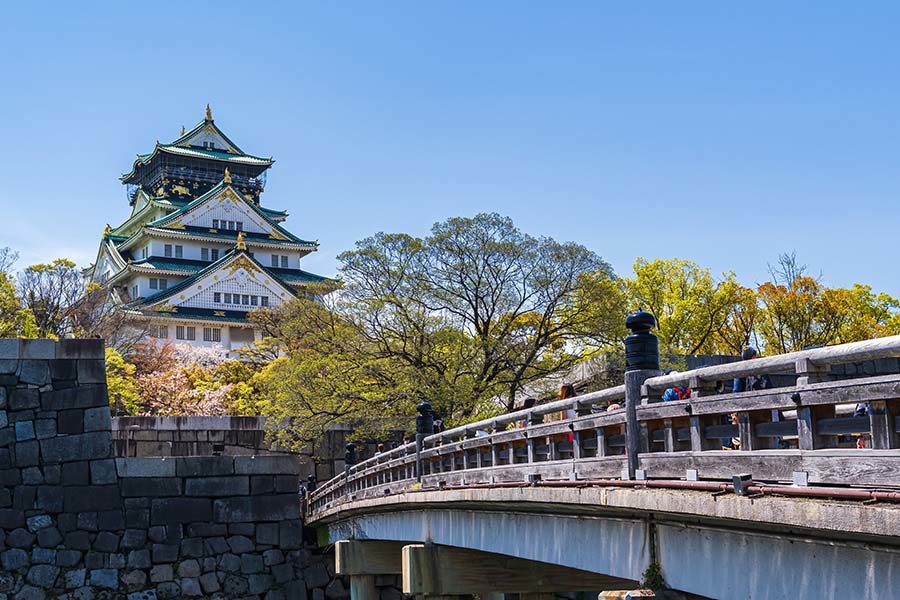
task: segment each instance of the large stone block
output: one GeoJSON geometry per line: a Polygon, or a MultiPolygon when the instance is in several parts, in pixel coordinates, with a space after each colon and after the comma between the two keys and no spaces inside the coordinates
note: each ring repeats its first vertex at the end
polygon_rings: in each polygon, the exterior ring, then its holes
{"type": "Polygon", "coordinates": [[[283,495],[228,498],[215,501],[215,520],[219,522],[234,522],[277,521],[300,518],[300,508],[298,495],[290,494],[283,495]]]}
{"type": "Polygon", "coordinates": [[[40,394],[37,389],[25,388],[13,389],[8,398],[8,408],[13,411],[31,409],[40,407],[40,394]]]}
{"type": "MultiPolygon", "coordinates": [[[[70,487],[64,488],[64,512],[107,511],[118,508],[121,504],[121,495],[117,485],[104,486],[70,487]]],[[[114,529],[112,528],[101,527],[101,529],[114,529]]]]}
{"type": "Polygon", "coordinates": [[[36,500],[35,504],[38,509],[53,513],[63,512],[64,508],[64,488],[57,486],[39,486],[37,490],[36,500]]]}
{"type": "MultiPolygon", "coordinates": [[[[117,530],[124,529],[125,526],[124,511],[119,509],[98,512],[98,527],[102,530],[117,530]]],[[[117,487],[115,486],[107,486],[110,487],[117,487]]]]}
{"type": "Polygon", "coordinates": [[[118,586],[118,571],[114,569],[93,569],[89,575],[89,582],[91,586],[109,589],[116,589],[118,586]]]}
{"type": "Polygon", "coordinates": [[[224,476],[220,477],[204,477],[187,479],[185,485],[185,496],[197,496],[220,497],[248,495],[250,490],[249,478],[246,476],[224,476]]]}
{"type": "Polygon", "coordinates": [[[112,532],[103,531],[99,533],[94,541],[93,546],[94,550],[100,552],[109,553],[116,552],[118,549],[120,541],[120,537],[112,532]]]}
{"type": "Polygon", "coordinates": [[[63,486],[80,485],[89,485],[89,463],[85,461],[79,462],[65,463],[61,465],[61,482],[63,486]]]}
{"type": "Polygon", "coordinates": [[[115,459],[102,459],[96,460],[90,462],[91,483],[95,485],[115,484],[118,478],[115,459]]]}
{"type": "Polygon", "coordinates": [[[41,405],[44,410],[62,410],[78,408],[88,408],[104,406],[108,406],[107,390],[105,385],[82,385],[77,387],[43,392],[41,396],[41,405]]]}
{"type": "Polygon", "coordinates": [[[26,569],[30,563],[29,555],[25,550],[17,548],[13,548],[0,553],[0,566],[2,566],[4,572],[9,572],[20,571],[26,569]]]}
{"type": "Polygon", "coordinates": [[[229,475],[234,474],[234,458],[226,456],[211,456],[209,457],[185,457],[174,460],[176,470],[175,474],[180,477],[211,477],[229,475]]]}
{"type": "Polygon", "coordinates": [[[64,576],[64,584],[67,589],[71,589],[80,588],[84,586],[86,575],[85,569],[74,569],[66,572],[64,576]]]}
{"type": "Polygon", "coordinates": [[[182,492],[180,479],[172,477],[168,478],[164,477],[142,477],[138,478],[124,478],[120,479],[120,485],[123,497],[157,497],[180,496],[182,492]]]}
{"type": "Polygon", "coordinates": [[[0,338],[0,359],[17,361],[20,357],[20,341],[15,338],[0,338]]]}
{"type": "Polygon", "coordinates": [[[300,474],[300,461],[300,457],[291,455],[271,455],[267,456],[236,456],[234,459],[235,474],[262,475],[270,474],[275,475],[300,474]]]}
{"type": "Polygon", "coordinates": [[[18,442],[15,447],[15,466],[20,467],[36,466],[40,463],[39,456],[39,441],[18,442]]]}
{"type": "Polygon", "coordinates": [[[106,382],[105,365],[105,360],[85,359],[79,359],[77,362],[77,375],[79,384],[94,384],[106,382]]]}
{"type": "Polygon", "coordinates": [[[28,571],[26,579],[31,584],[44,589],[52,587],[60,570],[54,565],[43,564],[32,566],[28,571]]]}
{"type": "Polygon", "coordinates": [[[56,358],[76,359],[83,358],[88,359],[92,358],[97,359],[103,359],[105,355],[104,343],[102,339],[92,339],[64,339],[57,342],[56,351],[56,358]]]}
{"type": "Polygon", "coordinates": [[[66,380],[72,380],[76,379],[76,364],[75,360],[69,359],[57,359],[49,361],[50,374],[53,381],[66,380]]]}
{"type": "Polygon", "coordinates": [[[34,421],[35,435],[37,439],[45,439],[56,436],[57,433],[56,428],[57,419],[38,419],[34,421]]]}
{"type": "Polygon", "coordinates": [[[19,382],[37,386],[42,386],[51,383],[49,363],[45,360],[21,360],[18,372],[19,382]]]}
{"type": "Polygon", "coordinates": [[[84,413],[84,431],[111,431],[111,416],[109,406],[86,409],[84,413]]]}
{"type": "Polygon", "coordinates": [[[49,339],[23,339],[19,341],[19,356],[23,359],[30,359],[47,360],[56,358],[56,341],[49,339]]]}
{"type": "Polygon", "coordinates": [[[175,544],[152,544],[152,559],[154,563],[168,563],[173,562],[179,558],[179,545],[175,544]]]}
{"type": "Polygon", "coordinates": [[[59,434],[76,434],[84,432],[83,421],[84,409],[71,409],[57,412],[57,429],[59,434]]]}
{"type": "Polygon", "coordinates": [[[296,549],[301,547],[303,542],[303,530],[301,522],[297,520],[279,522],[279,546],[284,550],[296,549]]]}
{"type": "Polygon", "coordinates": [[[61,436],[41,441],[41,451],[45,462],[49,463],[66,462],[109,458],[111,451],[111,437],[109,432],[92,432],[67,436],[61,436]]]}
{"type": "Polygon", "coordinates": [[[34,421],[19,421],[14,424],[15,433],[17,442],[32,440],[36,438],[34,426],[34,421]]]}
{"type": "Polygon", "coordinates": [[[212,520],[212,501],[207,499],[193,498],[165,498],[163,499],[154,499],[151,504],[151,524],[156,525],[165,525],[212,520]]]}
{"type": "Polygon", "coordinates": [[[176,466],[177,460],[169,458],[151,457],[127,457],[127,458],[116,458],[116,466],[119,477],[137,478],[146,477],[174,477],[176,474],[176,466]]]}

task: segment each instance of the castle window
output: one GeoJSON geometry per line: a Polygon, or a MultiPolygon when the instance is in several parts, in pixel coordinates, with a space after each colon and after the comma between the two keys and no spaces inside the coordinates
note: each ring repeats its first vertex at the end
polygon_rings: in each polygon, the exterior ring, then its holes
{"type": "Polygon", "coordinates": [[[279,256],[273,254],[271,257],[271,266],[277,268],[279,265],[279,256]]]}
{"type": "Polygon", "coordinates": [[[185,338],[185,330],[184,326],[180,325],[179,325],[177,326],[176,327],[176,339],[180,340],[184,340],[185,338]]]}
{"type": "Polygon", "coordinates": [[[224,301],[226,304],[230,304],[231,302],[231,296],[233,296],[229,293],[225,293],[224,296],[224,301]]]}
{"type": "Polygon", "coordinates": [[[192,341],[196,339],[196,334],[195,327],[188,326],[186,329],[186,339],[192,341]]]}
{"type": "Polygon", "coordinates": [[[288,256],[281,256],[281,268],[288,268],[288,256]]]}
{"type": "Polygon", "coordinates": [[[204,261],[209,261],[209,249],[207,248],[201,248],[201,260],[204,261]]]}
{"type": "Polygon", "coordinates": [[[213,219],[212,224],[213,222],[212,226],[214,229],[218,229],[219,227],[219,220],[217,219],[213,219]]]}
{"type": "Polygon", "coordinates": [[[253,306],[257,306],[258,304],[258,296],[254,295],[251,295],[250,299],[251,301],[251,305],[253,306]]]}
{"type": "Polygon", "coordinates": [[[249,295],[243,295],[242,298],[242,304],[245,305],[249,305],[249,295]]]}
{"type": "Polygon", "coordinates": [[[221,303],[221,293],[217,292],[215,292],[214,295],[214,303],[221,303]]]}
{"type": "Polygon", "coordinates": [[[164,247],[164,256],[167,257],[171,257],[173,256],[173,252],[172,245],[170,244],[165,244],[164,247]]]}
{"type": "Polygon", "coordinates": [[[210,250],[211,261],[215,262],[216,261],[218,260],[219,256],[219,249],[215,248],[214,248],[210,250]]]}
{"type": "Polygon", "coordinates": [[[159,339],[164,339],[168,338],[168,326],[164,325],[160,325],[155,327],[151,327],[151,335],[159,339]]]}
{"type": "Polygon", "coordinates": [[[263,307],[268,307],[269,305],[269,300],[268,296],[261,296],[260,299],[262,308],[263,307]]]}
{"type": "Polygon", "coordinates": [[[203,330],[203,341],[210,342],[221,342],[221,328],[215,328],[205,327],[203,330]]]}
{"type": "Polygon", "coordinates": [[[183,256],[183,246],[179,245],[175,245],[175,257],[178,258],[182,258],[183,256]]]}

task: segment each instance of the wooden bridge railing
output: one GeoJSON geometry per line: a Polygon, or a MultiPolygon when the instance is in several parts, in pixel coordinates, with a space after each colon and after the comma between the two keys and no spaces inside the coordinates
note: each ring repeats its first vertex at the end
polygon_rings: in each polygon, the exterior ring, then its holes
{"type": "Polygon", "coordinates": [[[346,473],[327,482],[309,496],[309,510],[314,513],[340,501],[390,493],[417,487],[419,478],[423,487],[520,483],[527,481],[641,479],[732,481],[733,475],[747,473],[757,482],[900,489],[900,374],[830,381],[829,370],[832,365],[900,357],[900,335],[698,369],[682,373],[645,378],[639,394],[626,398],[626,386],[622,385],[469,424],[424,438],[419,475],[414,443],[402,446],[349,467],[346,473]],[[730,390],[733,377],[793,373],[797,380],[793,386],[738,393],[716,393],[720,381],[730,390]],[[692,387],[690,399],[662,403],[662,391],[675,385],[692,387]],[[635,410],[637,427],[627,428],[627,411],[635,410]],[[628,447],[637,448],[631,466],[625,458],[628,447]],[[858,403],[866,406],[865,416],[852,416],[858,403]],[[858,439],[864,439],[866,448],[856,448],[858,439]],[[623,407],[607,410],[609,404],[619,404],[623,407]]]}

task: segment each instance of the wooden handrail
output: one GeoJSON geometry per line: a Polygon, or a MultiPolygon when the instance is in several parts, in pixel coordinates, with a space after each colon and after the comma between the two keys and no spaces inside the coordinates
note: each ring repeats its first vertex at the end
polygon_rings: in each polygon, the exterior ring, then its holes
{"type": "MultiPolygon", "coordinates": [[[[422,454],[424,482],[457,478],[465,481],[500,477],[520,481],[531,472],[550,478],[574,473],[606,477],[621,477],[625,456],[618,453],[623,445],[638,448],[635,463],[645,477],[704,469],[704,476],[716,479],[752,466],[761,472],[753,476],[774,481],[791,478],[789,470],[806,463],[813,474],[809,482],[831,485],[880,485],[900,487],[900,453],[893,449],[900,445],[900,374],[820,383],[806,375],[825,374],[830,365],[900,357],[900,335],[697,369],[689,372],[646,378],[643,393],[675,385],[727,380],[736,377],[786,372],[803,376],[795,386],[750,392],[705,395],[677,402],[640,404],[636,408],[638,431],[624,431],[624,412],[584,414],[594,405],[623,401],[626,386],[618,386],[464,425],[426,438],[422,454]],[[849,454],[832,454],[827,441],[836,435],[861,435],[871,438],[874,450],[851,450],[849,454]],[[870,406],[868,417],[838,417],[834,406],[862,402],[870,406]],[[739,451],[721,452],[719,437],[739,437],[743,445],[739,451]],[[799,448],[785,450],[763,445],[785,436],[794,439],[799,448]],[[542,416],[572,410],[575,415],[545,424],[542,416]],[[721,416],[738,415],[737,424],[722,424],[721,416]],[[771,419],[772,410],[791,417],[786,420],[771,419]],[[864,461],[856,474],[853,469],[854,455],[864,461]],[[506,429],[510,423],[523,423],[519,429],[506,429]],[[561,460],[570,465],[562,469],[557,466],[561,460]],[[843,472],[845,480],[834,478],[843,472]]],[[[330,479],[311,495],[309,505],[313,511],[342,497],[411,485],[415,482],[415,444],[404,445],[349,467],[347,474],[330,479]]]]}

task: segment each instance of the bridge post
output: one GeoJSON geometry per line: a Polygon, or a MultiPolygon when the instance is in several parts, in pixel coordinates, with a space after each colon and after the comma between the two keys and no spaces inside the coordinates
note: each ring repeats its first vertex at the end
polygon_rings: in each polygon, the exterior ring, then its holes
{"type": "Polygon", "coordinates": [[[420,414],[416,418],[416,478],[420,484],[422,480],[422,463],[421,454],[423,447],[425,438],[434,433],[434,420],[431,403],[424,401],[417,405],[417,410],[420,414]]]}
{"type": "Polygon", "coordinates": [[[625,382],[626,438],[627,466],[629,479],[635,479],[636,473],[639,463],[638,456],[646,442],[636,414],[637,408],[642,402],[642,385],[647,379],[661,374],[659,367],[658,338],[650,331],[656,324],[656,318],[651,314],[643,311],[639,311],[626,317],[626,327],[633,333],[625,338],[626,363],[625,382]]]}

